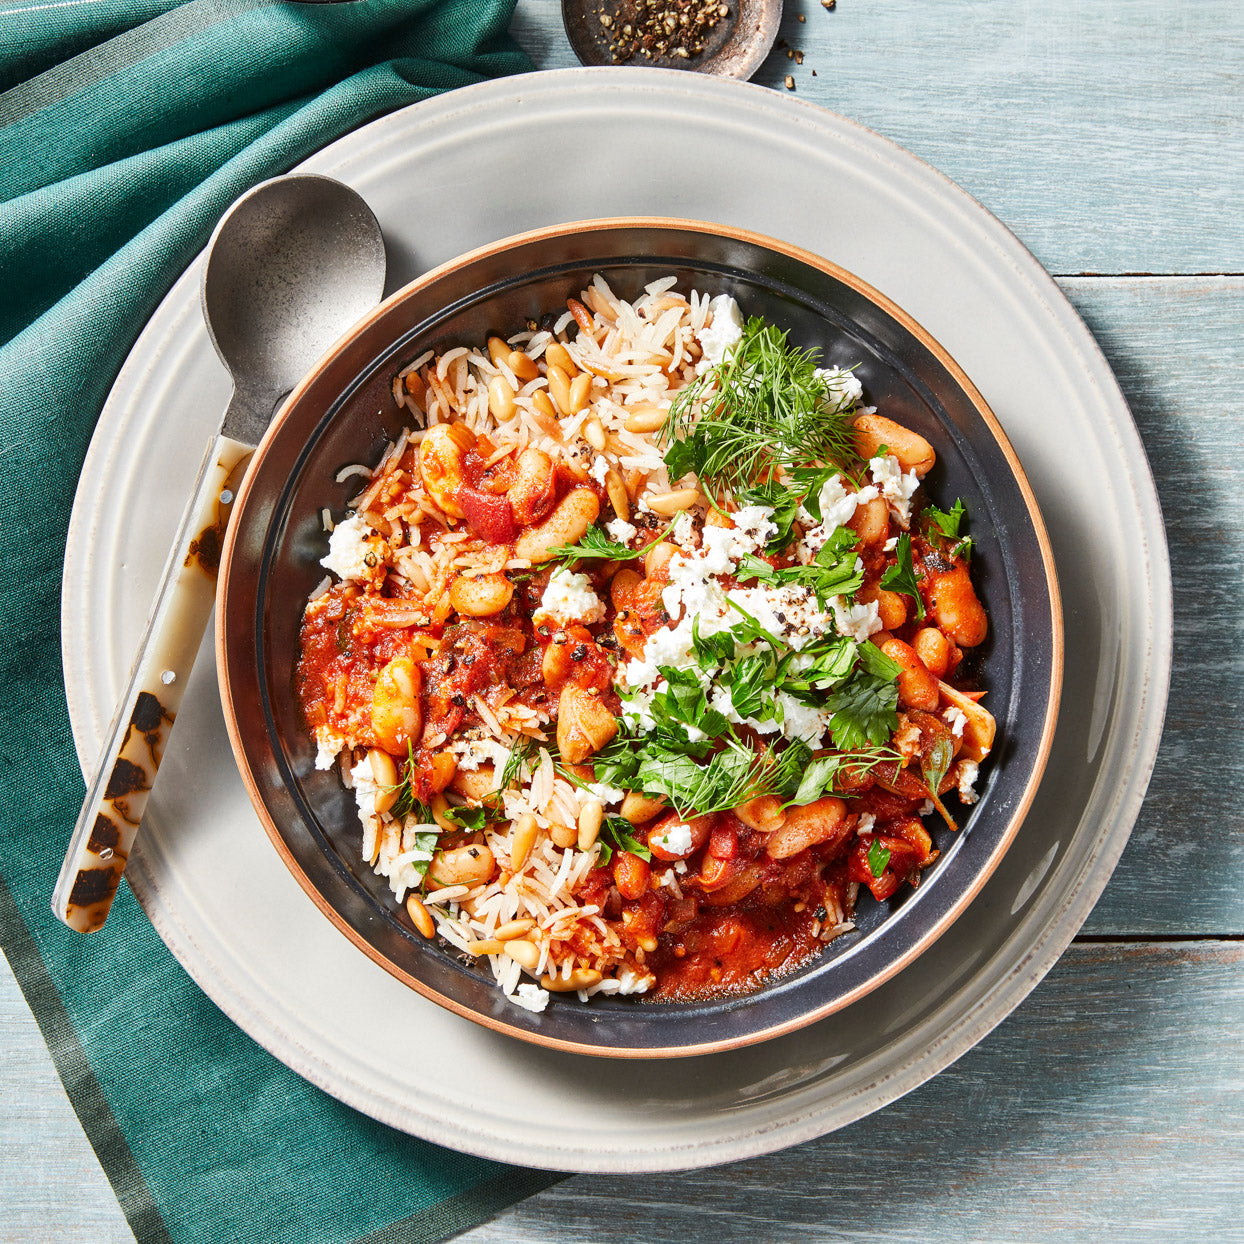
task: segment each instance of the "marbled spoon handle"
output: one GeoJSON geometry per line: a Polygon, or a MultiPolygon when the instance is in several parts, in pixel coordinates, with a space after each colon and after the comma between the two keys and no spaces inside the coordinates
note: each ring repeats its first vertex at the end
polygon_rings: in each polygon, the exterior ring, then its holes
{"type": "Polygon", "coordinates": [[[209,448],[162,577],[127,686],[109,730],[94,779],[87,792],[52,899],[53,912],[71,928],[85,933],[100,929],[107,918],[141,819],[213,607],[219,556],[232,501],[254,448],[220,434],[209,448]]]}

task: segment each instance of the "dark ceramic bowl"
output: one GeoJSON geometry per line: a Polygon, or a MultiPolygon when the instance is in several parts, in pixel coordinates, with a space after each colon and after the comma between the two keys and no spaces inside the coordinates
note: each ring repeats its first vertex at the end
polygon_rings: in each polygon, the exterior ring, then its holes
{"type": "Polygon", "coordinates": [[[1030,488],[996,420],[965,375],[925,331],[878,292],[821,258],[764,237],[710,224],[629,218],[559,226],[496,243],[437,269],[391,297],[334,349],[291,396],[258,449],[237,501],[222,561],[217,617],[218,665],[229,733],[245,783],[274,846],[315,903],[364,953],[417,991],[462,1016],[529,1041],[578,1052],[627,1057],[692,1055],[758,1042],[812,1022],[851,1003],[909,964],[965,910],[1017,833],[1042,775],[1054,730],[1062,668],[1061,616],[1050,548],[1030,488]],[[981,797],[958,832],[933,831],[941,855],[918,888],[878,904],[863,890],[855,915],[858,931],[838,938],[813,962],[751,995],[714,1002],[678,1004],[598,997],[587,1005],[555,995],[544,1014],[532,1014],[506,1001],[489,976],[421,936],[359,855],[360,829],[351,797],[334,772],[318,772],[292,687],[302,605],[323,574],[322,507],[342,513],[358,482],[333,480],[343,464],[375,461],[409,418],[390,398],[393,373],[426,348],[481,341],[564,306],[600,271],[620,295],[633,298],[648,281],[673,273],[682,287],[733,294],[744,308],[789,330],[792,344],[819,347],[827,363],[855,367],[869,403],[928,438],[939,455],[925,488],[945,506],[962,496],[970,512],[974,575],[992,622],[982,667],[999,739],[980,779],[981,797]]]}

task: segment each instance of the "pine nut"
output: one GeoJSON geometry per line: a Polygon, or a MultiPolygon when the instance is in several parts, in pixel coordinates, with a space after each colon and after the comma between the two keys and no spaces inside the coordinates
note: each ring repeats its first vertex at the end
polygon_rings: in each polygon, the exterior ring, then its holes
{"type": "Polygon", "coordinates": [[[571,312],[579,328],[584,332],[591,333],[594,327],[592,315],[582,303],[570,297],[567,301],[567,307],[571,312]]]}
{"type": "Polygon", "coordinates": [[[529,972],[534,972],[540,961],[540,949],[536,944],[527,940],[517,939],[503,943],[503,953],[512,959],[529,972]]]}
{"type": "Polygon", "coordinates": [[[665,799],[649,797],[637,792],[627,792],[621,806],[621,816],[634,825],[642,825],[653,819],[666,806],[665,799]]]}
{"type": "Polygon", "coordinates": [[[507,365],[516,377],[525,382],[535,379],[539,374],[538,365],[523,350],[512,350],[506,359],[507,365]]]}
{"type": "Polygon", "coordinates": [[[545,429],[550,435],[560,439],[561,435],[558,413],[548,393],[543,389],[538,389],[532,395],[532,402],[537,420],[541,422],[545,429]]]}
{"type": "Polygon", "coordinates": [[[658,947],[658,939],[649,936],[638,939],[638,946],[646,953],[654,953],[658,947]]]}
{"type": "Polygon", "coordinates": [[[586,988],[599,983],[602,978],[602,973],[594,969],[576,969],[567,977],[546,975],[541,980],[541,986],[549,992],[571,992],[586,988]]]}
{"type": "Polygon", "coordinates": [[[468,949],[471,954],[477,957],[504,953],[504,943],[498,939],[482,939],[469,945],[468,949]]]}
{"type": "Polygon", "coordinates": [[[657,431],[665,421],[666,413],[656,406],[645,403],[641,403],[629,408],[624,425],[627,431],[638,433],[649,433],[657,431]]]}
{"type": "Polygon", "coordinates": [[[548,392],[561,415],[571,415],[570,381],[566,373],[560,368],[554,365],[549,367],[547,375],[548,387],[548,392]]]}
{"type": "Polygon", "coordinates": [[[426,393],[427,387],[426,383],[417,371],[411,371],[405,376],[404,383],[407,393],[419,403],[426,393]]]}
{"type": "Polygon", "coordinates": [[[410,894],[406,901],[407,912],[419,933],[426,938],[431,939],[435,934],[435,923],[430,913],[417,895],[410,894]]]}
{"type": "Polygon", "coordinates": [[[581,810],[578,819],[578,825],[577,846],[580,851],[585,851],[591,848],[598,837],[603,820],[603,804],[598,800],[594,799],[587,802],[581,810]]]}
{"type": "MultiPolygon", "coordinates": [[[[587,406],[590,396],[592,377],[584,372],[583,374],[573,375],[570,382],[569,392],[570,414],[577,414],[587,406]]],[[[599,445],[597,449],[602,449],[604,445],[599,445]]]]}
{"type": "Polygon", "coordinates": [[[526,918],[510,921],[498,927],[494,932],[493,937],[500,942],[507,942],[520,937],[534,927],[535,923],[534,919],[526,918]]]}
{"type": "Polygon", "coordinates": [[[539,828],[535,817],[530,814],[524,814],[515,822],[510,841],[511,851],[511,866],[515,872],[521,871],[528,858],[538,836],[539,828]]]}
{"type": "Polygon", "coordinates": [[[578,839],[578,832],[576,827],[566,826],[555,823],[550,826],[549,833],[553,843],[559,848],[564,849],[576,846],[578,839]]]}
{"type": "Polygon", "coordinates": [[[488,386],[488,404],[489,410],[493,417],[501,422],[508,421],[513,415],[515,408],[515,391],[503,375],[498,375],[493,377],[488,386]]]}
{"type": "Polygon", "coordinates": [[[598,452],[604,452],[607,442],[605,431],[599,419],[594,416],[589,416],[583,423],[583,435],[590,445],[598,452]]]}
{"type": "Polygon", "coordinates": [[[492,363],[497,366],[507,362],[510,355],[513,351],[513,347],[507,342],[496,336],[490,336],[487,340],[487,350],[492,363]]]}
{"type": "Polygon", "coordinates": [[[558,366],[571,378],[577,376],[579,370],[576,366],[565,346],[558,342],[554,341],[547,346],[544,357],[548,366],[558,366]]]}
{"type": "Polygon", "coordinates": [[[694,488],[676,490],[647,500],[648,506],[655,513],[668,517],[688,509],[702,501],[700,493],[694,488]]]}
{"type": "Polygon", "coordinates": [[[618,518],[627,521],[630,516],[630,499],[622,479],[615,470],[611,469],[606,473],[605,484],[607,494],[618,518]]]}
{"type": "Polygon", "coordinates": [[[398,794],[398,777],[396,765],[391,755],[381,749],[369,749],[368,758],[374,781],[379,788],[375,798],[374,805],[377,814],[382,814],[390,810],[396,802],[398,794]]]}

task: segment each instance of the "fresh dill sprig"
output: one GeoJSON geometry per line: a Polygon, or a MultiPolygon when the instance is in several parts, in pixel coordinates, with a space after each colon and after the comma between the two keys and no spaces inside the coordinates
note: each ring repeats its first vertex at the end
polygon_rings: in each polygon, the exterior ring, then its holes
{"type": "Polygon", "coordinates": [[[735,493],[758,485],[778,472],[817,464],[849,466],[857,460],[849,414],[852,402],[831,400],[826,378],[817,374],[819,352],[788,346],[786,333],[754,317],[747,322],[741,338],[725,359],[677,394],[660,432],[671,479],[693,471],[709,494],[735,493]]]}

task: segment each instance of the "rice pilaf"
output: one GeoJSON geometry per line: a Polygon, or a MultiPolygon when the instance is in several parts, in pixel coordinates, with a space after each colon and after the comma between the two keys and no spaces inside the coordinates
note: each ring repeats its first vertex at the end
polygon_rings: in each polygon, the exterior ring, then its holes
{"type": "MultiPolygon", "coordinates": [[[[417,357],[393,379],[393,398],[412,420],[374,468],[351,463],[337,477],[362,481],[348,516],[332,524],[325,578],[306,605],[297,690],[318,748],[317,768],[338,767],[360,810],[363,858],[387,881],[417,929],[488,965],[507,998],[540,1012],[553,992],[698,997],[755,988],[849,930],[860,884],[885,899],[938,856],[920,820],[953,791],[970,803],[978,766],[992,748],[994,721],[956,671],[986,632],[956,511],[916,510],[912,499],[933,458],[928,442],[864,406],[856,377],[792,354],[789,373],[810,386],[813,416],[844,432],[851,466],[823,455],[797,463],[769,449],[728,486],[713,474],[709,432],[746,351],[786,339],[743,317],[732,297],[678,292],[669,276],[626,302],[599,275],[560,316],[477,348],[458,346],[417,357]]],[[[753,375],[741,389],[744,406],[761,384],[753,375]]]]}

